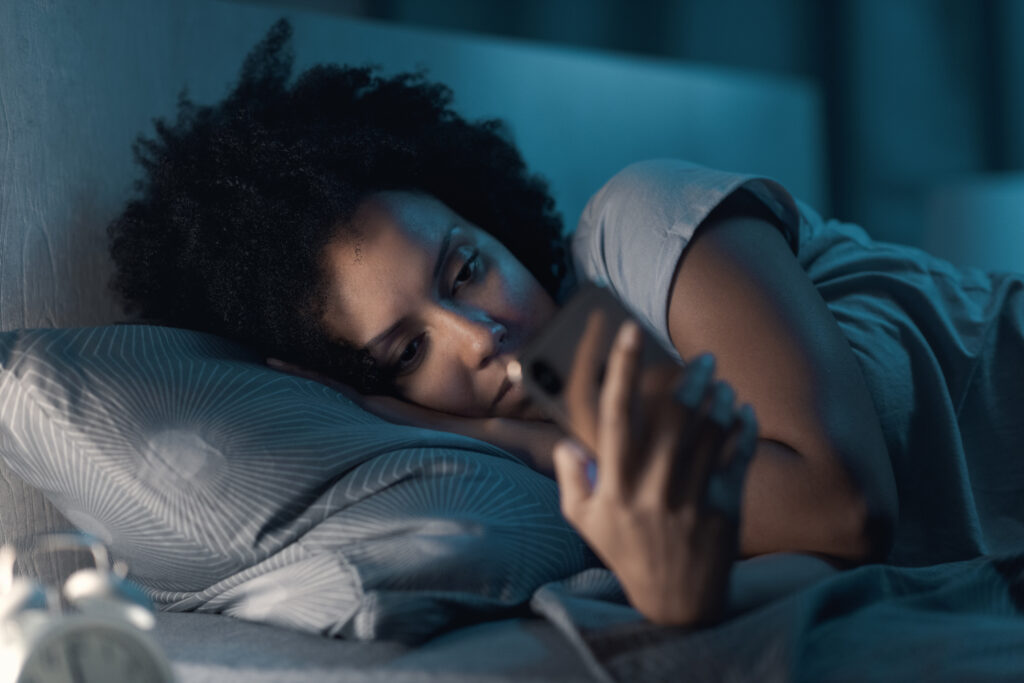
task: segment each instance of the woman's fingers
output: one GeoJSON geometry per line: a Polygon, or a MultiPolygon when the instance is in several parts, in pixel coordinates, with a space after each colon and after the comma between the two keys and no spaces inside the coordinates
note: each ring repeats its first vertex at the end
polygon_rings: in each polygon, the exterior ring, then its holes
{"type": "Polygon", "coordinates": [[[700,408],[712,378],[715,367],[715,360],[713,355],[706,353],[698,356],[684,368],[683,374],[673,394],[673,398],[683,407],[694,413],[700,408]]]}
{"type": "Polygon", "coordinates": [[[619,329],[609,355],[607,368],[600,392],[597,437],[599,458],[598,465],[602,474],[600,487],[615,498],[623,493],[623,487],[630,488],[634,474],[630,470],[636,469],[637,465],[629,456],[634,449],[636,434],[632,423],[639,376],[638,371],[642,340],[639,324],[627,320],[619,329]]]}
{"type": "Polygon", "coordinates": [[[303,372],[302,368],[273,357],[268,357],[264,360],[268,366],[277,370],[293,374],[297,374],[303,372]]]}
{"type": "Polygon", "coordinates": [[[682,447],[690,453],[688,466],[684,466],[683,458],[677,458],[672,479],[673,491],[674,496],[670,497],[670,504],[678,504],[684,501],[698,501],[707,483],[710,472],[723,461],[722,455],[725,442],[733,422],[734,414],[735,390],[727,383],[720,381],[713,383],[709,390],[709,395],[698,418],[697,428],[691,431],[691,436],[682,447]]]}
{"type": "Polygon", "coordinates": [[[739,410],[733,427],[728,436],[723,448],[724,457],[720,458],[718,467],[711,472],[703,492],[702,504],[731,520],[739,521],[742,504],[743,488],[748,468],[756,449],[758,434],[757,420],[752,407],[745,403],[739,410]]]}
{"type": "Polygon", "coordinates": [[[566,519],[577,525],[581,519],[584,505],[591,495],[591,486],[586,471],[587,456],[583,448],[574,440],[566,438],[557,442],[553,450],[554,469],[559,489],[561,509],[566,519]]]}
{"type": "Polygon", "coordinates": [[[390,422],[412,426],[438,429],[442,428],[440,422],[448,416],[393,397],[381,395],[373,395],[371,396],[359,396],[358,403],[362,408],[375,415],[390,422]]]}
{"type": "Polygon", "coordinates": [[[265,359],[267,366],[279,371],[289,374],[321,383],[343,394],[351,400],[355,402],[359,403],[358,394],[355,390],[339,381],[322,374],[276,358],[270,357],[265,359]]]}
{"type": "Polygon", "coordinates": [[[681,484],[687,480],[692,464],[692,454],[685,444],[692,443],[701,426],[699,418],[702,404],[710,387],[714,369],[714,358],[709,354],[702,354],[686,365],[671,394],[663,398],[651,428],[648,444],[649,456],[641,486],[646,495],[664,504],[671,500],[677,502],[681,494],[681,484]]]}

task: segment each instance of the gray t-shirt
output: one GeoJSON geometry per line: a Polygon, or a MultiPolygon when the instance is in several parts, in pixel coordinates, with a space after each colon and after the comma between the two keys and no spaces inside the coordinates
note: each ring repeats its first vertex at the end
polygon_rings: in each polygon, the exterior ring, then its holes
{"type": "Polygon", "coordinates": [[[891,563],[921,565],[1013,550],[1024,541],[1024,275],[960,268],[908,246],[873,241],[860,226],[823,218],[770,179],[718,171],[673,159],[638,162],[620,171],[591,198],[582,214],[573,241],[573,255],[579,273],[589,279],[605,282],[668,347],[667,304],[674,269],[698,225],[728,196],[741,187],[753,193],[776,215],[799,262],[830,309],[860,365],[880,417],[898,488],[900,517],[891,563]]]}
{"type": "Polygon", "coordinates": [[[795,253],[797,244],[800,216],[792,198],[781,185],[769,179],[715,170],[678,160],[661,159],[634,163],[619,172],[588,201],[574,234],[572,249],[577,271],[608,286],[661,341],[678,358],[669,339],[666,316],[669,291],[676,264],[699,224],[729,195],[740,188],[750,191],[776,214],[795,253]]]}

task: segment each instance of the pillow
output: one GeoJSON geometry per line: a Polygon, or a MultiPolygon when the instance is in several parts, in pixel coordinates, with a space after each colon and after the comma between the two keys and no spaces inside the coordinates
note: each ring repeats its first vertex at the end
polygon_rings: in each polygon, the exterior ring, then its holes
{"type": "Polygon", "coordinates": [[[468,619],[500,617],[524,606],[536,587],[597,564],[595,558],[560,514],[555,483],[501,449],[464,436],[390,424],[366,412],[329,387],[267,368],[252,350],[218,337],[181,329],[143,325],[120,325],[88,328],[19,330],[0,334],[0,453],[13,471],[44,493],[76,526],[104,540],[162,610],[224,613],[335,636],[415,642],[468,619]]]}

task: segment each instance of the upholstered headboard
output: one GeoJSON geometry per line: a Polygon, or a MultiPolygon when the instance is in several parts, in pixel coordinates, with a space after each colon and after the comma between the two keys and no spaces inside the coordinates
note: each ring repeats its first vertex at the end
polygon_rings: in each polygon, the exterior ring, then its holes
{"type": "MultiPolygon", "coordinates": [[[[727,169],[760,173],[779,179],[797,195],[822,209],[826,184],[820,97],[810,85],[799,81],[688,64],[399,27],[274,6],[209,0],[55,0],[46,3],[0,2],[0,329],[108,324],[120,316],[105,286],[112,269],[106,254],[105,227],[129,194],[134,176],[130,145],[137,132],[151,130],[151,117],[173,115],[178,92],[186,86],[192,99],[204,103],[220,98],[235,77],[245,54],[279,16],[288,16],[294,24],[297,71],[319,61],[380,64],[386,72],[424,68],[454,89],[456,107],[469,118],[500,116],[508,121],[530,167],[548,178],[569,230],[589,195],[619,168],[643,157],[676,156],[727,169]]],[[[63,518],[0,465],[0,541],[67,525],[63,518]]]]}

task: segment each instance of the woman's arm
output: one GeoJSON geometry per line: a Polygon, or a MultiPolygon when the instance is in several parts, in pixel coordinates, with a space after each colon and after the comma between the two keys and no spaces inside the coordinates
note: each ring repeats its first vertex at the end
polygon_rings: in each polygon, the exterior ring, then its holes
{"type": "Polygon", "coordinates": [[[744,490],[740,550],[744,557],[779,551],[806,551],[854,561],[881,560],[888,552],[897,515],[896,488],[878,417],[855,358],[830,311],[792,253],[767,210],[745,192],[736,193],[702,223],[676,267],[668,305],[668,327],[673,344],[684,359],[711,349],[717,358],[719,376],[735,387],[739,402],[751,403],[757,414],[761,434],[744,490]]]}

